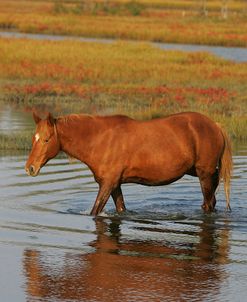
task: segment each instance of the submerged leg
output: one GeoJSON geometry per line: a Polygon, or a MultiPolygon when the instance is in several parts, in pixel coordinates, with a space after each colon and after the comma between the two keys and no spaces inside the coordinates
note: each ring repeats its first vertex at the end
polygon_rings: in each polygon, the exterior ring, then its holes
{"type": "Polygon", "coordinates": [[[216,170],[213,174],[204,171],[198,170],[197,173],[198,176],[200,181],[202,192],[204,197],[204,201],[202,205],[202,209],[203,208],[205,212],[210,212],[214,210],[216,202],[215,193],[219,183],[219,177],[218,170],[216,170]]]}
{"type": "Polygon", "coordinates": [[[104,184],[100,184],[99,191],[93,207],[90,214],[93,215],[98,215],[103,209],[111,194],[113,187],[111,184],[107,183],[102,183],[104,184]]]}
{"type": "Polygon", "coordinates": [[[126,210],[126,209],[123,197],[122,191],[120,185],[114,189],[111,194],[112,197],[114,201],[116,208],[117,212],[120,213],[126,210]]]}

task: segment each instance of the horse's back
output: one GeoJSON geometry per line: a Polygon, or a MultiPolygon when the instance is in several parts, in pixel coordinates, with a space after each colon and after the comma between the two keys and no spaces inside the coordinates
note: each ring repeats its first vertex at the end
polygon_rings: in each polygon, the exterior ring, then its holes
{"type": "Polygon", "coordinates": [[[189,149],[191,151],[201,152],[204,147],[210,149],[210,145],[215,144],[211,147],[217,147],[217,145],[222,145],[223,140],[220,128],[210,119],[205,115],[195,112],[186,112],[170,115],[162,118],[158,118],[146,121],[141,121],[135,120],[123,115],[115,115],[103,117],[96,117],[98,122],[98,127],[102,129],[102,133],[107,132],[115,144],[125,145],[137,149],[141,147],[151,148],[152,151],[156,146],[158,149],[163,148],[180,148],[189,149]]]}
{"type": "Polygon", "coordinates": [[[153,143],[156,141],[158,145],[164,144],[168,146],[174,145],[174,147],[178,147],[184,144],[188,147],[195,149],[198,149],[198,153],[201,145],[208,144],[217,143],[217,141],[222,141],[222,137],[220,128],[210,119],[206,116],[202,114],[194,112],[187,112],[183,113],[180,113],[167,116],[167,117],[150,120],[149,121],[137,122],[137,124],[133,124],[134,135],[140,138],[144,137],[147,139],[146,144],[148,144],[148,140],[153,143]]]}
{"type": "Polygon", "coordinates": [[[175,134],[180,137],[183,142],[184,138],[189,143],[195,144],[195,147],[199,153],[202,149],[211,146],[214,150],[216,146],[217,147],[221,147],[223,143],[223,138],[221,130],[219,126],[212,120],[206,116],[200,113],[194,112],[187,112],[181,113],[171,115],[162,119],[161,123],[163,123],[164,127],[172,129],[175,134]]]}
{"type": "Polygon", "coordinates": [[[162,149],[163,151],[168,153],[181,149],[181,152],[186,153],[200,153],[205,149],[209,150],[210,149],[220,148],[223,142],[220,128],[209,118],[202,114],[194,112],[187,112],[170,115],[162,118],[153,119],[146,121],[141,121],[135,120],[123,115],[116,115],[105,117],[97,117],[101,129],[108,133],[113,144],[129,147],[129,152],[134,152],[141,148],[154,152],[162,149]]]}

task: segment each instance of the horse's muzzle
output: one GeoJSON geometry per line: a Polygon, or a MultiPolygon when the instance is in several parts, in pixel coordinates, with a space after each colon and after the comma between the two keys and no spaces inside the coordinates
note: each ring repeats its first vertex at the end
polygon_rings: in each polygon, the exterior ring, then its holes
{"type": "Polygon", "coordinates": [[[30,166],[25,168],[26,172],[29,176],[33,176],[34,177],[38,175],[40,169],[39,168],[37,169],[32,165],[30,166]]]}

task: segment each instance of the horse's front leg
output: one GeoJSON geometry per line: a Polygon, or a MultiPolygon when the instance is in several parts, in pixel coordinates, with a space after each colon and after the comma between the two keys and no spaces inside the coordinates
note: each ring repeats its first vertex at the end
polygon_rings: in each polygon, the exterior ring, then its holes
{"type": "Polygon", "coordinates": [[[113,183],[106,182],[104,182],[99,184],[99,191],[93,207],[90,214],[95,216],[99,214],[103,209],[110,196],[112,191],[113,191],[114,187],[112,184],[113,183]]]}
{"type": "Polygon", "coordinates": [[[114,201],[116,208],[117,212],[120,213],[125,211],[126,209],[123,196],[122,191],[120,185],[119,185],[112,191],[111,195],[114,201]]]}

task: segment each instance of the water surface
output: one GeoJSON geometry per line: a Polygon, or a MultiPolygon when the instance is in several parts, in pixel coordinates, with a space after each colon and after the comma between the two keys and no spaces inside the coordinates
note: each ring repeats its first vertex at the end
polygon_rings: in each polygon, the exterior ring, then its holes
{"type": "Polygon", "coordinates": [[[162,187],[146,187],[135,185],[124,185],[123,189],[128,213],[121,215],[116,215],[112,200],[108,202],[106,209],[102,215],[96,219],[88,215],[97,193],[97,187],[88,168],[80,163],[69,164],[68,159],[62,156],[49,162],[38,177],[32,178],[25,175],[24,167],[27,154],[12,155],[0,154],[0,263],[1,267],[0,280],[0,301],[152,301],[244,301],[246,296],[247,266],[247,145],[240,147],[234,158],[234,174],[232,188],[232,213],[225,213],[225,201],[222,188],[218,194],[217,212],[209,215],[204,214],[200,208],[202,198],[197,178],[187,177],[171,185],[162,187]]]}
{"type": "Polygon", "coordinates": [[[10,106],[0,106],[0,134],[8,134],[15,133],[19,131],[28,130],[32,130],[34,127],[34,123],[32,117],[30,113],[26,113],[22,111],[13,110],[10,106]]]}

